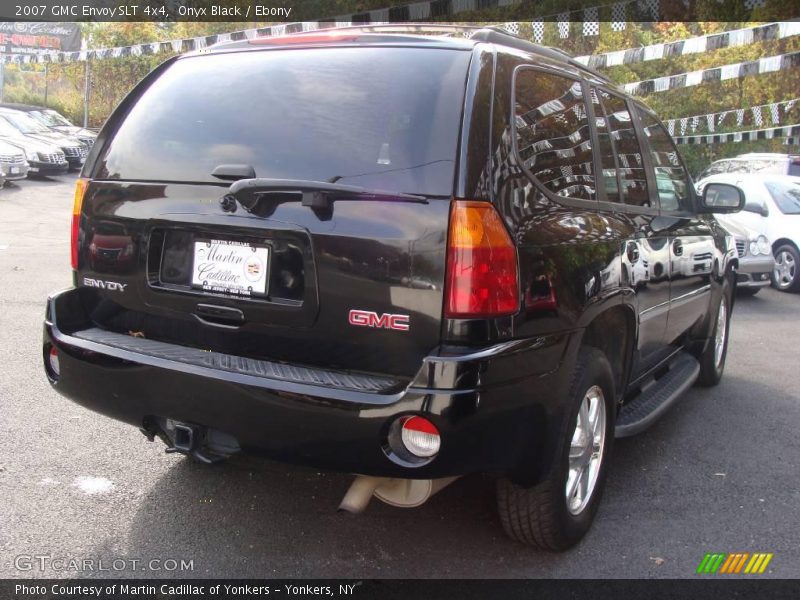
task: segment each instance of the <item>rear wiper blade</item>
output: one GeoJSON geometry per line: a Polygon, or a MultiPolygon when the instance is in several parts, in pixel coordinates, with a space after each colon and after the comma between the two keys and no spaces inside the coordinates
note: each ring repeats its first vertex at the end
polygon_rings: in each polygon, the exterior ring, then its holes
{"type": "Polygon", "coordinates": [[[338,198],[353,198],[387,200],[398,200],[408,202],[428,203],[428,199],[423,196],[405,193],[370,189],[361,187],[321,181],[265,178],[252,178],[235,181],[229,188],[229,194],[235,197],[239,204],[248,211],[252,211],[257,205],[261,199],[274,193],[281,194],[302,194],[301,202],[303,206],[320,209],[328,209],[332,201],[338,198]]]}

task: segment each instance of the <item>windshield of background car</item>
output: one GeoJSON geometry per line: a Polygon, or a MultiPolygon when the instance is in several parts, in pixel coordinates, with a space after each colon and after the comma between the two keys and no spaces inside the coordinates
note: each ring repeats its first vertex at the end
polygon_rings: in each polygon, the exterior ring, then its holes
{"type": "Polygon", "coordinates": [[[52,118],[43,111],[28,111],[27,114],[41,124],[48,127],[59,125],[59,123],[55,122],[52,118]]]}
{"type": "Polygon", "coordinates": [[[765,185],[779,209],[783,214],[792,215],[800,214],[800,181],[793,182],[773,181],[767,181],[765,185]]]}
{"type": "Polygon", "coordinates": [[[7,113],[2,116],[21,132],[26,134],[33,133],[38,133],[49,132],[48,128],[41,124],[31,117],[23,113],[7,113]]]}
{"type": "Polygon", "coordinates": [[[444,196],[452,194],[455,162],[470,53],[458,50],[374,47],[340,48],[257,51],[191,57],[177,61],[139,98],[100,157],[94,177],[102,179],[221,183],[210,174],[220,164],[244,164],[253,166],[257,177],[337,182],[371,189],[444,196]]]}
{"type": "Polygon", "coordinates": [[[9,122],[2,116],[0,116],[0,136],[20,136],[20,131],[9,122]]]}
{"type": "Polygon", "coordinates": [[[43,117],[47,119],[50,126],[73,126],[71,122],[58,112],[51,109],[47,109],[42,112],[43,117]]]}

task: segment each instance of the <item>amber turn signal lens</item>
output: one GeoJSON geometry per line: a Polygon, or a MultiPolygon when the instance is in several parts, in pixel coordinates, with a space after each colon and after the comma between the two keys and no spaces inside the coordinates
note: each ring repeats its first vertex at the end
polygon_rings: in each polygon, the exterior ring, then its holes
{"type": "Polygon", "coordinates": [[[445,318],[490,318],[516,313],[519,308],[519,287],[516,248],[497,211],[490,202],[457,200],[452,203],[448,243],[445,313],[445,318]]]}
{"type": "Polygon", "coordinates": [[[85,178],[79,178],[76,182],[73,205],[71,229],[71,265],[73,270],[77,270],[78,266],[80,217],[84,197],[89,180],[85,178]]]}

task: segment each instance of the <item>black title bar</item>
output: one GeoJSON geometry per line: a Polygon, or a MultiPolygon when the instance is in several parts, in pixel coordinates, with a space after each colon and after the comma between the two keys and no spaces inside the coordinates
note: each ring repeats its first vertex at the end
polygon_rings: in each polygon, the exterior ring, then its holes
{"type": "Polygon", "coordinates": [[[383,22],[440,21],[459,16],[459,21],[526,21],[535,20],[554,21],[565,18],[570,21],[584,21],[586,16],[604,21],[614,20],[614,6],[624,5],[626,21],[763,21],[788,20],[799,17],[796,3],[779,0],[737,0],[721,3],[714,0],[624,0],[573,0],[569,3],[537,2],[530,0],[423,0],[416,2],[384,0],[331,0],[324,3],[299,0],[112,0],[4,0],[0,5],[0,21],[73,22],[114,21],[195,22],[199,21],[285,23],[308,21],[368,23],[383,22]]]}

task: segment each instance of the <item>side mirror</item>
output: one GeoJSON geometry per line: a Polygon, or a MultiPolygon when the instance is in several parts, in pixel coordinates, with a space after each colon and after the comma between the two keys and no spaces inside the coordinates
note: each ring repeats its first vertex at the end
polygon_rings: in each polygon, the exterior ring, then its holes
{"type": "Polygon", "coordinates": [[[763,217],[769,217],[769,211],[768,207],[764,204],[756,202],[747,202],[742,210],[748,212],[754,213],[759,215],[763,217]]]}
{"type": "Polygon", "coordinates": [[[712,182],[705,185],[700,201],[702,212],[715,213],[731,213],[740,211],[745,205],[745,196],[743,191],[738,187],[734,185],[724,183],[712,182]]]}

